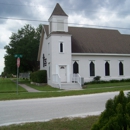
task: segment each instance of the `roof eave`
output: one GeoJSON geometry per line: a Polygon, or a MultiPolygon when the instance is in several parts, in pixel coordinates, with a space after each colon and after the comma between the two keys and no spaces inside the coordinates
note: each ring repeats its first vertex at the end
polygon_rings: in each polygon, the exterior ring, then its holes
{"type": "Polygon", "coordinates": [[[125,56],[130,57],[130,54],[124,54],[110,53],[72,53],[73,56],[125,56]]]}

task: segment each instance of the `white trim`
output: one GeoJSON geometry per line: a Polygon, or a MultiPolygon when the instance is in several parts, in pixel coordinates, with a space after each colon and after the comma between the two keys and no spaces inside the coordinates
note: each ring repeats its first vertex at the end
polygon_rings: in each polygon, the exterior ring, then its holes
{"type": "Polygon", "coordinates": [[[48,47],[47,45],[48,49],[48,55],[50,55],[50,42],[48,42],[48,47]]]}
{"type": "Polygon", "coordinates": [[[84,55],[89,56],[128,56],[129,58],[130,54],[118,54],[110,53],[112,54],[108,53],[72,53],[72,55],[82,56],[86,56],[84,55]]]}

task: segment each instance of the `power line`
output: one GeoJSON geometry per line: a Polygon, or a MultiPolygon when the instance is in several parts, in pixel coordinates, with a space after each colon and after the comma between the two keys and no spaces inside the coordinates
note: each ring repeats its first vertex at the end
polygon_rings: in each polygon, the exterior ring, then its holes
{"type": "MultiPolygon", "coordinates": [[[[110,26],[93,25],[87,24],[70,23],[66,23],[64,24],[78,25],[87,26],[96,27],[105,28],[118,29],[130,30],[130,28],[114,27],[110,26]]],[[[48,23],[48,21],[39,20],[29,19],[13,18],[4,17],[0,17],[0,19],[4,19],[15,20],[28,21],[37,22],[48,23]]],[[[60,22],[52,22],[55,23],[62,23],[60,22]]]]}
{"type": "Polygon", "coordinates": [[[47,21],[37,20],[27,19],[15,18],[4,17],[0,17],[0,19],[4,19],[15,20],[30,21],[39,22],[49,22],[47,21]]]}

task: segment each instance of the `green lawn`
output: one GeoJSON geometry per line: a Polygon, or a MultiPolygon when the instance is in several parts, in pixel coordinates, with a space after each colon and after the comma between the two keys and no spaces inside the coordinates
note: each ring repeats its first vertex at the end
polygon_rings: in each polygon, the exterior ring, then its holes
{"type": "Polygon", "coordinates": [[[0,130],[91,130],[92,125],[96,122],[97,122],[97,121],[99,117],[97,116],[88,116],[90,117],[82,118],[73,118],[69,119],[69,118],[56,119],[46,122],[42,122],[28,123],[20,125],[15,125],[0,127],[0,130]]]}
{"type": "MultiPolygon", "coordinates": [[[[62,91],[60,89],[51,87],[52,86],[46,85],[41,85],[39,86],[34,84],[30,84],[30,81],[29,80],[19,79],[19,83],[23,84],[27,84],[26,85],[31,87],[40,91],[60,91],[58,90],[62,91]]],[[[16,79],[14,79],[12,80],[16,82],[16,79]]]]}
{"type": "MultiPolygon", "coordinates": [[[[9,79],[0,78],[0,93],[15,93],[17,90],[17,86],[15,82],[13,82],[9,79]]],[[[27,91],[23,88],[19,86],[18,87],[19,92],[25,92],[27,91]]]]}
{"type": "Polygon", "coordinates": [[[95,84],[89,84],[85,89],[81,90],[71,90],[67,91],[61,90],[59,92],[59,89],[53,88],[49,86],[38,86],[29,84],[29,81],[24,80],[20,80],[20,83],[23,83],[28,85],[38,90],[42,91],[43,92],[33,93],[25,92],[27,91],[20,87],[19,88],[19,94],[16,93],[16,83],[9,79],[0,79],[0,100],[6,100],[19,99],[23,99],[40,98],[55,97],[66,96],[79,95],[88,94],[97,93],[108,92],[124,90],[130,90],[130,82],[113,83],[95,84]]]}
{"type": "Polygon", "coordinates": [[[52,86],[46,85],[42,85],[38,86],[33,84],[27,83],[25,83],[26,85],[31,87],[40,91],[62,91],[60,89],[51,87],[52,86]]]}
{"type": "Polygon", "coordinates": [[[115,83],[109,83],[95,84],[90,84],[86,85],[87,87],[87,89],[95,88],[99,88],[98,89],[100,88],[111,87],[123,87],[127,86],[125,87],[129,86],[130,88],[130,82],[119,82],[115,83]]]}

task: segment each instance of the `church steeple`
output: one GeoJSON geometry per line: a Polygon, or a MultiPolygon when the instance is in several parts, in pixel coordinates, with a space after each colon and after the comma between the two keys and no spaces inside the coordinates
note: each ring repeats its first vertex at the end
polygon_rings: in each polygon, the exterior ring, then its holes
{"type": "Polygon", "coordinates": [[[53,15],[64,16],[68,16],[63,10],[59,4],[60,3],[57,3],[51,15],[52,16],[53,15]]]}
{"type": "Polygon", "coordinates": [[[57,3],[49,19],[49,33],[58,31],[67,32],[68,32],[68,23],[67,25],[68,21],[68,16],[64,11],[59,4],[60,3],[57,3]]]}

